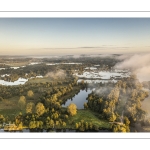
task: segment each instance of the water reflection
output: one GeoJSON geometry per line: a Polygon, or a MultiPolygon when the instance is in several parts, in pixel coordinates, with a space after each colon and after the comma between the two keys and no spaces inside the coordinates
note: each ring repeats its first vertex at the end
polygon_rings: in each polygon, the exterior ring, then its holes
{"type": "Polygon", "coordinates": [[[87,89],[85,90],[80,90],[80,92],[72,98],[67,100],[65,104],[62,105],[62,107],[66,107],[71,103],[77,104],[76,105],[78,110],[79,109],[84,109],[84,102],[87,102],[86,98],[88,97],[88,93],[89,94],[93,91],[91,89],[87,89]]]}

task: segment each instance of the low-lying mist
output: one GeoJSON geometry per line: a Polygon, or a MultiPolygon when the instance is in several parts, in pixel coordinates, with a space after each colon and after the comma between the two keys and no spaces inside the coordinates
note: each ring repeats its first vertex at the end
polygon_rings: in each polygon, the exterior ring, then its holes
{"type": "Polygon", "coordinates": [[[116,64],[115,67],[117,69],[130,69],[133,73],[137,75],[137,79],[138,78],[140,82],[145,81],[150,81],[150,53],[145,53],[147,54],[137,54],[130,56],[132,55],[123,55],[119,57],[120,61],[121,59],[122,61],[116,64]]]}
{"type": "Polygon", "coordinates": [[[55,71],[51,72],[48,72],[45,76],[45,77],[49,77],[55,79],[59,78],[63,79],[67,76],[66,75],[65,71],[60,69],[60,70],[55,71]]]}

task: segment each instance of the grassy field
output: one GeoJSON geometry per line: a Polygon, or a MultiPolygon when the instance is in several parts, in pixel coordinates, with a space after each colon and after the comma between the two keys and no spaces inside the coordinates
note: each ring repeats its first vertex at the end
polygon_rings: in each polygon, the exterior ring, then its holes
{"type": "Polygon", "coordinates": [[[21,111],[19,108],[15,109],[17,108],[13,108],[9,109],[2,109],[0,110],[0,114],[4,116],[6,120],[7,123],[7,119],[10,121],[12,122],[10,123],[14,122],[15,116],[19,115],[20,111],[23,115],[25,112],[25,110],[21,111]]]}
{"type": "Polygon", "coordinates": [[[94,125],[96,125],[101,128],[110,129],[111,125],[110,124],[107,120],[99,119],[100,118],[96,117],[97,113],[93,112],[90,110],[77,110],[77,114],[76,115],[71,117],[70,115],[69,120],[68,124],[67,122],[67,127],[70,128],[75,128],[75,126],[69,124],[70,121],[71,122],[75,123],[73,124],[80,122],[82,120],[84,120],[84,122],[90,122],[94,125]]]}
{"type": "Polygon", "coordinates": [[[45,77],[43,78],[37,78],[29,79],[27,83],[41,83],[52,82],[53,81],[52,78],[45,77]]]}
{"type": "Polygon", "coordinates": [[[5,99],[2,101],[0,101],[0,110],[2,110],[7,109],[5,110],[9,109],[13,109],[11,108],[16,109],[18,100],[19,100],[19,98],[17,95],[16,97],[8,98],[10,99],[5,99]]]}
{"type": "Polygon", "coordinates": [[[51,77],[45,77],[41,78],[33,78],[28,80],[29,83],[40,83],[53,82],[61,82],[65,81],[65,79],[59,78],[55,79],[51,77]]]}
{"type": "MultiPolygon", "coordinates": [[[[7,117],[11,120],[17,115],[18,115],[21,111],[23,115],[25,112],[25,108],[24,110],[20,110],[19,106],[18,105],[18,101],[20,96],[14,96],[16,97],[12,97],[8,99],[4,99],[3,101],[0,101],[0,115],[1,113],[4,117],[9,116],[7,117]]],[[[33,102],[33,100],[26,99],[26,103],[31,102],[33,102]]]]}
{"type": "Polygon", "coordinates": [[[24,113],[24,111],[21,111],[19,107],[18,108],[18,104],[19,96],[17,96],[7,99],[4,100],[0,102],[0,114],[4,116],[5,118],[7,116],[9,120],[11,120],[12,121],[15,117],[17,115],[21,112],[24,113]]]}
{"type": "Polygon", "coordinates": [[[6,64],[12,67],[18,67],[25,66],[29,64],[29,62],[13,62],[6,64]]]}

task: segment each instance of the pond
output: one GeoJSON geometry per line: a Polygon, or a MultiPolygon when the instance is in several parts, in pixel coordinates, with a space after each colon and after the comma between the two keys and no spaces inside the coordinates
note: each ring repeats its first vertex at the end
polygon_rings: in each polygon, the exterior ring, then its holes
{"type": "Polygon", "coordinates": [[[88,97],[88,93],[89,94],[93,91],[90,89],[86,89],[88,90],[80,90],[80,92],[71,99],[68,99],[64,105],[62,105],[62,107],[66,107],[70,104],[72,103],[76,104],[78,110],[79,109],[84,109],[84,102],[87,102],[86,98],[88,97]]]}

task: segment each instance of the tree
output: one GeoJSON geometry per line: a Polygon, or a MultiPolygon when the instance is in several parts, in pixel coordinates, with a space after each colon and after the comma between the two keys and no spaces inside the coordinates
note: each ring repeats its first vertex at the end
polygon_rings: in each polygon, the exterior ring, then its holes
{"type": "Polygon", "coordinates": [[[55,123],[55,127],[58,128],[60,127],[60,125],[59,121],[56,121],[55,123]]]}
{"type": "Polygon", "coordinates": [[[5,122],[5,120],[4,116],[0,114],[0,123],[3,124],[1,123],[5,122]]]}
{"type": "Polygon", "coordinates": [[[36,110],[37,115],[40,116],[44,114],[45,110],[45,108],[43,104],[39,102],[36,106],[35,110],[36,110]]]}
{"type": "Polygon", "coordinates": [[[63,116],[66,118],[64,119],[68,119],[68,115],[63,116]]]}
{"type": "Polygon", "coordinates": [[[126,132],[126,128],[125,124],[113,124],[112,127],[112,131],[115,132],[126,132]]]}
{"type": "Polygon", "coordinates": [[[52,114],[52,118],[55,120],[58,119],[59,116],[57,112],[56,112],[52,114]]]}
{"type": "Polygon", "coordinates": [[[129,126],[130,122],[128,118],[125,116],[124,119],[124,124],[127,126],[129,126]]]}
{"type": "Polygon", "coordinates": [[[30,129],[35,129],[36,127],[36,121],[30,121],[29,126],[30,129]]]}
{"type": "Polygon", "coordinates": [[[84,109],[87,109],[88,107],[87,103],[85,101],[84,105],[84,109]]]}
{"type": "Polygon", "coordinates": [[[25,96],[20,96],[20,98],[18,102],[18,104],[21,110],[23,110],[24,109],[26,104],[26,100],[25,96]]]}
{"type": "Polygon", "coordinates": [[[114,113],[110,113],[108,120],[112,122],[116,120],[116,115],[114,113]]]}
{"type": "Polygon", "coordinates": [[[80,128],[79,127],[78,123],[76,123],[75,126],[76,129],[80,128]]]}
{"type": "Polygon", "coordinates": [[[62,124],[63,127],[66,127],[66,122],[63,121],[62,124]]]}
{"type": "Polygon", "coordinates": [[[51,128],[55,127],[54,126],[54,121],[51,119],[49,122],[50,129],[51,128]]]}
{"type": "Polygon", "coordinates": [[[89,128],[88,122],[86,122],[85,125],[85,129],[88,130],[89,128]]]}
{"type": "Polygon", "coordinates": [[[35,104],[33,102],[29,102],[28,104],[27,102],[26,109],[26,113],[33,113],[35,108],[35,104]]]}
{"type": "Polygon", "coordinates": [[[31,90],[30,89],[27,93],[27,96],[30,98],[32,98],[34,95],[33,91],[31,90]]]}
{"type": "Polygon", "coordinates": [[[21,121],[18,126],[18,129],[21,130],[23,129],[23,123],[21,121]]]}
{"type": "Polygon", "coordinates": [[[67,112],[72,116],[76,115],[77,111],[77,106],[73,103],[71,103],[67,108],[67,112]]]}

